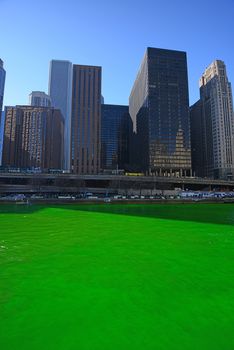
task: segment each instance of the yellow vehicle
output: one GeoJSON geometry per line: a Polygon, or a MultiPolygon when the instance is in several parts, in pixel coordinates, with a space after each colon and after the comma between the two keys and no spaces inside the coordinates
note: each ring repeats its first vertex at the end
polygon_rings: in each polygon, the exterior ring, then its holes
{"type": "Polygon", "coordinates": [[[144,176],[144,173],[138,173],[126,172],[125,175],[128,176],[144,176]]]}

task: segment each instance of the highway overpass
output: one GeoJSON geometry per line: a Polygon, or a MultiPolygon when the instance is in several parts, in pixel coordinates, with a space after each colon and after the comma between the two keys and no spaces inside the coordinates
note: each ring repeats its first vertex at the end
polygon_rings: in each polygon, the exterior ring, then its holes
{"type": "Polygon", "coordinates": [[[182,178],[170,177],[142,176],[110,175],[86,175],[64,174],[39,174],[17,173],[0,173],[0,194],[13,193],[81,193],[90,191],[97,193],[135,193],[145,191],[169,191],[180,188],[184,190],[208,190],[225,191],[234,190],[234,181],[207,179],[188,177],[180,177],[182,178]]]}

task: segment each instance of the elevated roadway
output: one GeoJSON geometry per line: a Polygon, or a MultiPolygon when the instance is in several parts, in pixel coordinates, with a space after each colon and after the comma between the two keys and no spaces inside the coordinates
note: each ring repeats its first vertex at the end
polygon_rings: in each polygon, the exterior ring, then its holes
{"type": "Polygon", "coordinates": [[[191,177],[167,177],[145,176],[108,175],[86,175],[64,174],[39,174],[17,173],[0,173],[0,193],[21,193],[32,192],[36,193],[40,192],[57,193],[74,193],[91,191],[98,193],[105,192],[136,191],[134,192],[145,190],[173,190],[177,188],[192,190],[234,190],[234,181],[210,179],[206,178],[206,179],[191,177]]]}

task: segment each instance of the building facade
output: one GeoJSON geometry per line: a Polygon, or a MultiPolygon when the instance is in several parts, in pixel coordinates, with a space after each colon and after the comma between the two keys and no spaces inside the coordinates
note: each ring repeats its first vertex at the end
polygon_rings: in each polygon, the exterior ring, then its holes
{"type": "Polygon", "coordinates": [[[3,103],[4,93],[5,83],[6,73],[3,67],[3,62],[0,58],[0,167],[2,164],[2,157],[3,141],[4,123],[4,111],[2,111],[3,107],[3,103]]]}
{"type": "MultiPolygon", "coordinates": [[[[4,93],[5,81],[6,73],[3,67],[3,62],[0,58],[0,115],[2,111],[3,105],[3,101],[4,93]]],[[[1,118],[1,115],[0,116],[1,118]]]]}
{"type": "Polygon", "coordinates": [[[63,142],[64,122],[60,110],[44,107],[22,106],[18,106],[14,107],[5,107],[5,123],[3,148],[2,163],[2,167],[26,168],[55,169],[62,169],[63,161],[63,142]]]}
{"type": "Polygon", "coordinates": [[[225,179],[234,177],[234,127],[233,106],[231,85],[228,79],[224,62],[220,60],[215,60],[205,71],[199,81],[200,91],[200,98],[203,108],[203,118],[208,126],[203,132],[204,136],[204,142],[213,148],[209,151],[213,153],[208,157],[208,164],[207,175],[216,178],[223,178],[225,179]]]}
{"type": "Polygon", "coordinates": [[[32,91],[31,95],[30,93],[29,96],[29,104],[30,106],[45,107],[50,107],[51,105],[51,100],[50,96],[45,93],[46,92],[36,91],[32,91]]]}
{"type": "Polygon", "coordinates": [[[189,106],[188,89],[187,62],[186,52],[153,48],[147,48],[146,52],[129,98],[129,108],[131,117],[133,122],[134,138],[134,147],[132,147],[131,157],[138,166],[138,170],[144,171],[146,173],[164,176],[187,176],[191,174],[191,157],[190,134],[189,106]]]}
{"type": "Polygon", "coordinates": [[[100,170],[101,129],[101,67],[96,66],[74,65],[73,68],[72,103],[71,139],[71,172],[78,174],[97,174],[100,170]]]}
{"type": "Polygon", "coordinates": [[[3,147],[4,131],[5,115],[4,111],[3,110],[0,114],[0,166],[2,166],[2,153],[3,147]]]}
{"type": "Polygon", "coordinates": [[[68,61],[58,60],[53,60],[50,62],[49,81],[49,87],[48,92],[51,99],[52,108],[53,107],[60,110],[64,118],[64,168],[69,171],[70,168],[70,147],[71,141],[70,137],[71,133],[71,113],[72,91],[72,63],[68,61]]]}
{"type": "Polygon", "coordinates": [[[190,113],[191,135],[191,145],[192,167],[193,175],[200,177],[213,177],[213,150],[212,131],[212,127],[210,115],[210,107],[208,102],[200,100],[190,107],[190,113]]]}
{"type": "Polygon", "coordinates": [[[131,125],[132,125],[128,106],[106,104],[102,104],[101,111],[101,170],[117,170],[124,169],[128,168],[129,164],[129,144],[131,132],[131,125]]]}

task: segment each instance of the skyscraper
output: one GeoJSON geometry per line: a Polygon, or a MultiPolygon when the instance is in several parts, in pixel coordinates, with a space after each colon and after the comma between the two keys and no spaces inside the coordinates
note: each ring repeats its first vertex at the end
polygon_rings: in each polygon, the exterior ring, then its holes
{"type": "Polygon", "coordinates": [[[200,177],[213,177],[213,151],[212,132],[212,128],[211,121],[210,117],[206,118],[210,113],[209,112],[210,106],[204,101],[200,100],[190,107],[191,136],[191,145],[192,165],[193,175],[200,177]]]}
{"type": "Polygon", "coordinates": [[[101,119],[101,67],[81,65],[74,65],[73,68],[72,104],[71,142],[71,169],[73,173],[82,174],[97,174],[100,170],[101,119]]]}
{"type": "Polygon", "coordinates": [[[5,79],[6,73],[3,67],[3,62],[0,58],[0,118],[1,120],[1,115],[3,104],[4,91],[5,83],[5,79]]]}
{"type": "Polygon", "coordinates": [[[4,123],[4,112],[2,112],[3,105],[4,89],[5,85],[5,81],[6,73],[3,67],[3,62],[0,58],[0,167],[2,163],[2,153],[3,141],[4,123]]]}
{"type": "Polygon", "coordinates": [[[29,105],[33,106],[44,107],[50,107],[51,105],[51,100],[50,96],[48,96],[45,92],[37,91],[32,91],[32,92],[29,96],[29,105]]]}
{"type": "Polygon", "coordinates": [[[70,148],[71,120],[71,112],[72,90],[72,63],[68,61],[58,60],[52,60],[50,64],[49,81],[49,95],[51,99],[52,106],[60,110],[64,118],[64,168],[68,170],[70,169],[70,148]]]}
{"type": "Polygon", "coordinates": [[[185,52],[153,48],[147,48],[145,55],[130,95],[129,102],[129,109],[133,124],[137,146],[133,148],[133,157],[138,164],[139,170],[157,175],[174,176],[190,175],[191,165],[189,107],[188,90],[187,61],[185,52]]]}
{"type": "Polygon", "coordinates": [[[228,79],[224,62],[220,60],[214,60],[205,71],[199,81],[200,91],[200,99],[197,104],[191,107],[191,129],[192,135],[198,135],[201,139],[199,142],[205,145],[203,151],[206,156],[205,160],[201,157],[196,136],[192,137],[192,155],[194,171],[200,176],[199,169],[203,168],[204,170],[201,175],[215,178],[232,179],[234,175],[234,127],[233,106],[231,85],[228,79]],[[199,110],[195,108],[198,104],[201,106],[199,110]],[[198,118],[203,122],[197,123],[198,118]]]}
{"type": "Polygon", "coordinates": [[[103,170],[108,169],[114,170],[121,169],[126,169],[129,164],[129,141],[131,130],[131,119],[129,113],[129,106],[116,105],[102,104],[101,109],[101,167],[103,170]]]}
{"type": "Polygon", "coordinates": [[[3,148],[2,165],[5,167],[31,168],[50,169],[61,169],[63,162],[63,134],[64,122],[60,110],[46,107],[20,106],[14,107],[5,107],[5,123],[3,148]]]}
{"type": "Polygon", "coordinates": [[[0,167],[2,164],[2,153],[3,147],[4,131],[5,115],[4,111],[2,112],[0,112],[0,167]]]}

